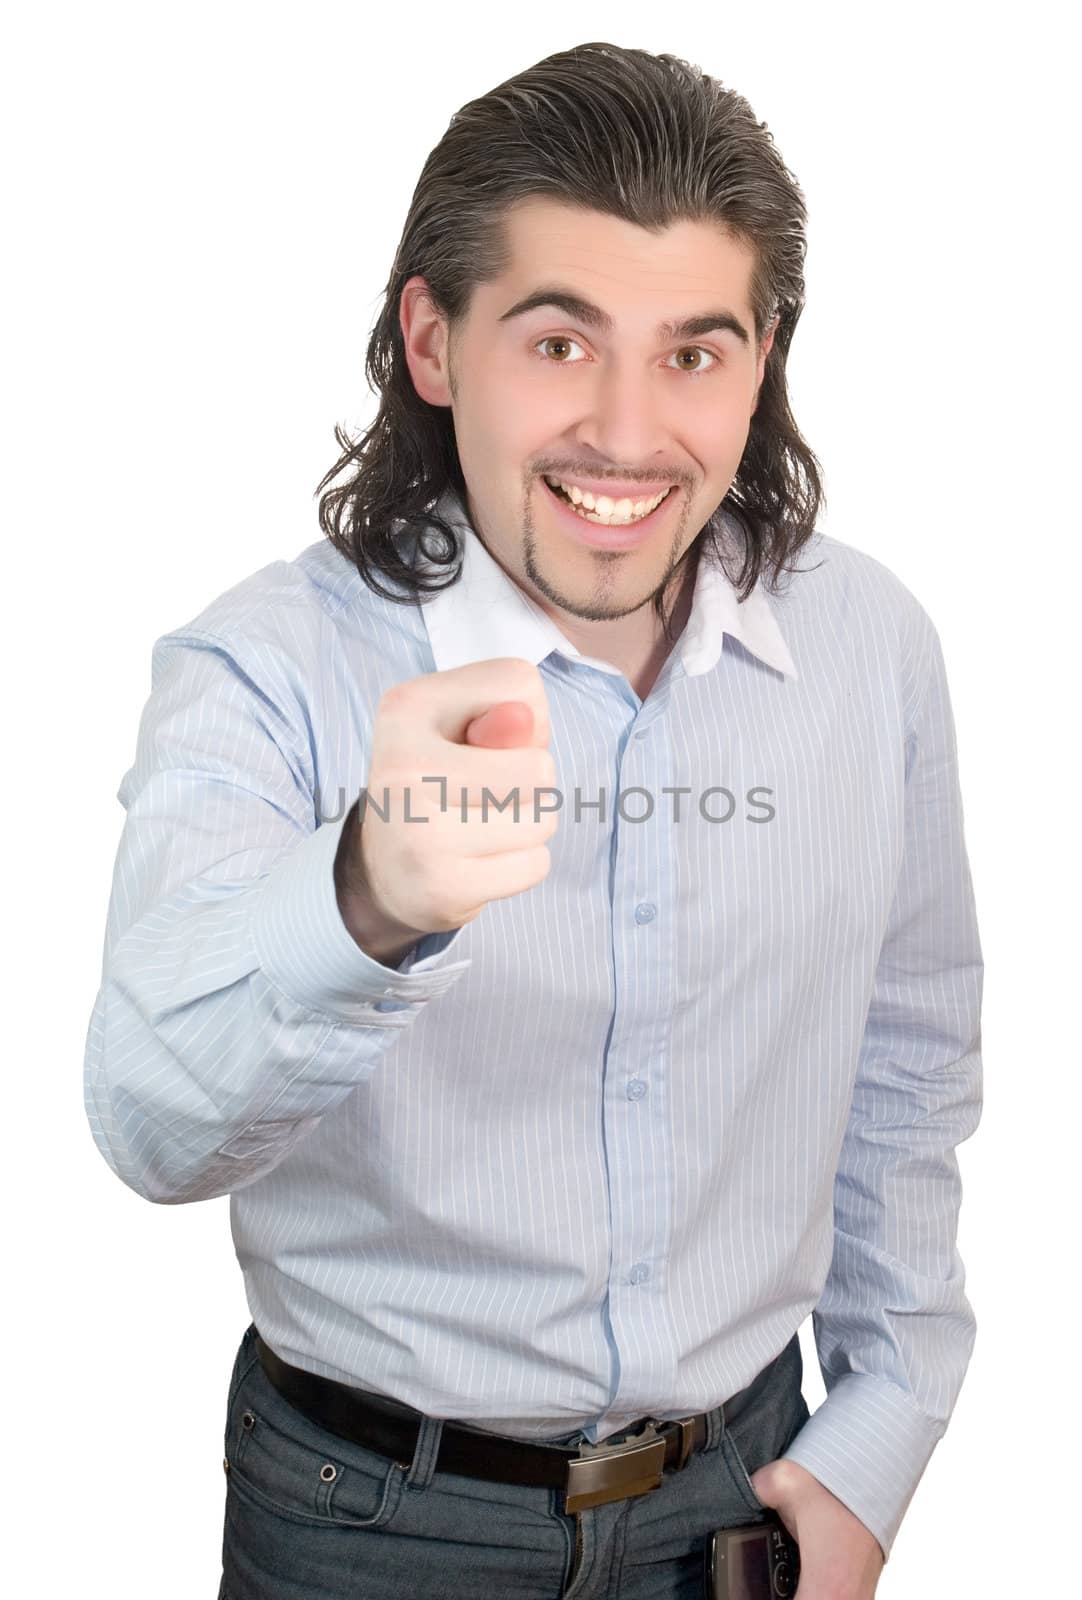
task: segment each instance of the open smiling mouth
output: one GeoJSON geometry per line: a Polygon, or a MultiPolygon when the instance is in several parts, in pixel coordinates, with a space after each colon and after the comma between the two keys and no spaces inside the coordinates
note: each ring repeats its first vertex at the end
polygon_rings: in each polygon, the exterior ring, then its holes
{"type": "Polygon", "coordinates": [[[580,541],[597,548],[618,550],[633,547],[647,538],[656,528],[667,508],[676,498],[677,486],[671,487],[656,507],[643,517],[625,524],[613,525],[594,521],[584,508],[576,508],[562,490],[554,489],[543,476],[541,480],[546,497],[557,506],[562,514],[561,520],[580,541]]]}

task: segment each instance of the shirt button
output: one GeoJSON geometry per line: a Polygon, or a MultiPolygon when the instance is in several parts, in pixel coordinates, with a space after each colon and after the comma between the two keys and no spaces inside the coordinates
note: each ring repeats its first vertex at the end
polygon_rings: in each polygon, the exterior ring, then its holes
{"type": "Polygon", "coordinates": [[[652,921],[656,913],[656,906],[652,903],[646,902],[642,902],[635,908],[635,919],[637,923],[642,924],[652,921]]]}
{"type": "Polygon", "coordinates": [[[630,1274],[630,1282],[633,1284],[639,1284],[647,1281],[650,1275],[650,1268],[644,1263],[636,1263],[632,1268],[630,1274]]]}
{"type": "Polygon", "coordinates": [[[637,1078],[630,1081],[627,1088],[627,1094],[629,1099],[636,1100],[641,1099],[645,1094],[647,1090],[647,1086],[646,1082],[637,1078]]]}
{"type": "Polygon", "coordinates": [[[639,740],[644,739],[648,737],[648,730],[644,729],[640,729],[635,732],[634,737],[639,740]]]}

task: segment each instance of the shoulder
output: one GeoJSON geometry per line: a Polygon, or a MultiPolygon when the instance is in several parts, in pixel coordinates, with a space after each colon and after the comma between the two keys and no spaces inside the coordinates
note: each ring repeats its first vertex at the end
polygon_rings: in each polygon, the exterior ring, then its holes
{"type": "Polygon", "coordinates": [[[932,623],[920,600],[895,572],[879,559],[855,545],[818,531],[796,557],[794,573],[782,581],[792,583],[794,590],[802,591],[806,601],[819,609],[826,607],[840,611],[854,611],[887,629],[910,630],[932,623]]]}
{"type": "Polygon", "coordinates": [[[422,626],[409,605],[378,596],[362,579],[355,565],[324,537],[301,550],[294,558],[274,561],[225,589],[192,617],[155,641],[155,658],[184,645],[222,648],[249,672],[292,669],[301,681],[310,681],[345,651],[356,657],[356,645],[368,643],[374,653],[391,651],[397,638],[405,651],[422,626]]]}
{"type": "Polygon", "coordinates": [[[324,618],[333,617],[359,581],[355,570],[326,539],[308,546],[292,559],[279,559],[239,580],[212,599],[194,616],[171,631],[165,638],[202,635],[253,645],[276,642],[293,630],[308,632],[319,628],[324,618]]]}
{"type": "Polygon", "coordinates": [[[890,566],[856,545],[816,530],[772,588],[767,588],[769,602],[801,676],[817,695],[844,694],[850,704],[863,703],[869,707],[895,705],[907,727],[914,721],[940,652],[938,633],[923,602],[890,566]]]}
{"type": "Polygon", "coordinates": [[[826,635],[849,642],[857,665],[896,672],[905,682],[907,700],[926,675],[938,638],[933,621],[921,600],[889,566],[858,546],[817,530],[795,559],[792,571],[781,576],[779,596],[770,595],[780,620],[788,617],[792,625],[813,637],[826,635]]]}

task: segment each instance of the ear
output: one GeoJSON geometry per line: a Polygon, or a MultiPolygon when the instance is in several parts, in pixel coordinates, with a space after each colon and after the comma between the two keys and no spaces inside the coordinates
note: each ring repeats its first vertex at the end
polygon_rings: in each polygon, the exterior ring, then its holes
{"type": "Polygon", "coordinates": [[[755,393],[755,402],[752,409],[753,413],[757,406],[759,395],[765,372],[766,361],[774,342],[774,337],[780,322],[780,313],[768,327],[761,346],[758,360],[755,393]]]}
{"type": "Polygon", "coordinates": [[[405,357],[415,389],[421,398],[433,405],[450,405],[452,397],[447,352],[447,329],[446,322],[433,303],[428,284],[422,276],[414,275],[403,287],[399,305],[399,319],[405,347],[405,357]]]}
{"type": "Polygon", "coordinates": [[[760,350],[757,381],[760,385],[764,375],[766,359],[773,345],[775,335],[780,322],[780,312],[768,327],[760,350]]]}

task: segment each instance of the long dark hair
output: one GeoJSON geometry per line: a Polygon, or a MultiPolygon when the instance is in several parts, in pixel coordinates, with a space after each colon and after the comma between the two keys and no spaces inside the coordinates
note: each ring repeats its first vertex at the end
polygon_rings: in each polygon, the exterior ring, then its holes
{"type": "MultiPolygon", "coordinates": [[[[733,579],[743,600],[759,579],[772,589],[810,537],[824,496],[819,463],[793,421],[784,364],[803,305],[806,211],[803,193],[746,100],[679,57],[594,42],[551,55],[459,109],[426,161],[414,192],[364,366],[369,387],[381,397],[377,417],[355,443],[335,425],[341,456],[317,486],[320,528],[376,594],[406,604],[458,580],[461,569],[455,533],[432,506],[450,488],[467,504],[450,407],[430,405],[417,394],[407,365],[399,317],[401,290],[413,275],[422,274],[452,336],[468,315],[473,286],[503,275],[511,262],[503,212],[517,201],[537,195],[624,219],[656,233],[681,220],[717,222],[756,253],[750,288],[757,346],[776,315],[780,316],[741,462],[723,502],[685,555],[709,540],[722,563],[720,513],[728,512],[743,536],[743,564],[733,579]],[[434,570],[422,574],[395,541],[404,529],[413,530],[434,570]],[[433,550],[423,537],[429,528],[449,542],[433,550]],[[347,468],[355,469],[347,482],[328,487],[347,468]],[[384,589],[377,573],[407,592],[384,589]]],[[[671,639],[660,592],[652,604],[671,639]]]]}

